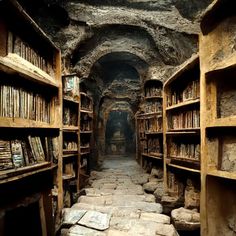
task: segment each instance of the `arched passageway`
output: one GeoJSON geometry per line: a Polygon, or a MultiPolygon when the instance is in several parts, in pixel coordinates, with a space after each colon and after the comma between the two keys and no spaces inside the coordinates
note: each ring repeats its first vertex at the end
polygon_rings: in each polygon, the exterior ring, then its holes
{"type": "Polygon", "coordinates": [[[129,113],[125,111],[111,111],[109,115],[108,120],[106,125],[105,140],[106,150],[106,154],[110,155],[108,154],[115,155],[113,154],[119,155],[130,154],[135,152],[135,140],[134,135],[135,137],[134,125],[130,119],[129,113]]]}

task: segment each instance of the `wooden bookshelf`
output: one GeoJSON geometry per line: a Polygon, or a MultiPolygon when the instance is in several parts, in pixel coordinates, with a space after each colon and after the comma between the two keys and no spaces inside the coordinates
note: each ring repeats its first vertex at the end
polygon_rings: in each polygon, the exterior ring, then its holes
{"type": "Polygon", "coordinates": [[[84,83],[81,83],[80,90],[80,143],[80,173],[81,181],[80,186],[81,188],[85,187],[87,181],[90,174],[90,167],[91,149],[93,134],[93,124],[94,120],[93,115],[93,99],[91,95],[89,95],[89,93],[88,89],[84,83]]]}
{"type": "Polygon", "coordinates": [[[137,154],[136,158],[142,167],[144,166],[144,162],[147,162],[157,160],[162,160],[163,145],[162,136],[163,138],[162,125],[162,82],[158,80],[146,80],[143,86],[143,92],[144,100],[141,106],[142,108],[136,115],[136,121],[137,133],[136,142],[137,154]]]}
{"type": "MultiPolygon", "coordinates": [[[[196,186],[200,185],[201,160],[200,137],[200,73],[199,56],[195,55],[180,66],[178,70],[164,83],[163,108],[163,128],[164,162],[164,180],[165,192],[170,196],[174,196],[178,199],[183,199],[183,205],[186,205],[184,190],[188,181],[194,181],[196,186]]],[[[196,192],[201,191],[197,187],[196,192]]]]}
{"type": "MultiPolygon", "coordinates": [[[[45,223],[43,231],[49,235],[53,235],[55,228],[54,224],[59,218],[62,207],[62,200],[59,195],[52,199],[51,191],[53,187],[59,194],[62,190],[62,151],[60,143],[62,138],[61,129],[62,122],[61,117],[62,86],[61,81],[61,60],[60,51],[32,19],[15,0],[9,0],[0,2],[0,27],[1,31],[0,42],[0,75],[1,79],[0,88],[0,130],[1,128],[0,143],[1,149],[0,156],[0,191],[3,198],[1,203],[3,212],[7,214],[8,209],[14,206],[21,199],[26,202],[30,195],[35,195],[39,194],[43,197],[32,200],[40,203],[44,202],[43,207],[41,204],[41,218],[45,223]],[[7,185],[11,190],[4,191],[7,185]],[[53,209],[52,202],[54,201],[55,209],[53,209]],[[17,189],[17,192],[12,192],[12,189],[17,189]],[[25,188],[31,190],[25,192],[25,188]]],[[[26,222],[22,222],[23,227],[27,227],[26,222]]]]}
{"type": "Polygon", "coordinates": [[[73,199],[72,195],[79,193],[79,173],[80,153],[79,149],[80,143],[79,125],[80,113],[80,102],[79,83],[79,79],[76,74],[70,74],[62,76],[63,92],[63,144],[62,142],[63,148],[63,173],[62,177],[63,181],[63,197],[64,207],[70,207],[74,203],[70,200],[73,199]],[[76,182],[76,188],[71,189],[70,187],[71,181],[76,182]]]}
{"type": "Polygon", "coordinates": [[[201,26],[202,32],[199,38],[199,52],[201,63],[201,144],[202,142],[201,152],[204,157],[201,162],[202,167],[201,176],[201,235],[207,236],[214,235],[229,235],[233,234],[233,229],[230,222],[234,219],[236,207],[235,197],[236,175],[235,162],[236,134],[235,136],[236,126],[235,100],[236,88],[235,78],[236,70],[236,55],[235,50],[231,50],[235,45],[235,17],[236,15],[234,10],[236,6],[234,1],[223,1],[215,0],[208,8],[202,20],[201,26]]]}

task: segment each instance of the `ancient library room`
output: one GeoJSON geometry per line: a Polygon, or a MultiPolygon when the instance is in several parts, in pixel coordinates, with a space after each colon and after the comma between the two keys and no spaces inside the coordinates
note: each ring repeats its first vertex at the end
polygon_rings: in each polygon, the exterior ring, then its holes
{"type": "Polygon", "coordinates": [[[0,0],[0,236],[236,236],[236,0],[5,0],[0,0]]]}

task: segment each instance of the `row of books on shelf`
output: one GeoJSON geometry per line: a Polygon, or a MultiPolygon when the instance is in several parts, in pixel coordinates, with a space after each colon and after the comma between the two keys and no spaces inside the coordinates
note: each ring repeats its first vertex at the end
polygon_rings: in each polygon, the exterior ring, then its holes
{"type": "Polygon", "coordinates": [[[55,99],[46,98],[42,95],[34,92],[28,91],[22,88],[15,87],[7,85],[0,85],[0,117],[19,118],[28,119],[36,121],[51,123],[51,108],[55,104],[55,99]]]}
{"type": "Polygon", "coordinates": [[[169,171],[168,171],[167,175],[168,187],[168,192],[170,195],[171,196],[182,196],[184,193],[184,186],[182,182],[178,180],[178,179],[175,174],[169,171]]]}
{"type": "Polygon", "coordinates": [[[91,131],[92,129],[92,122],[90,121],[83,121],[80,125],[80,130],[83,131],[91,131]]]}
{"type": "Polygon", "coordinates": [[[73,126],[77,126],[78,124],[78,113],[75,111],[77,110],[75,110],[70,107],[68,107],[64,106],[63,115],[63,123],[64,125],[73,126]]]}
{"type": "Polygon", "coordinates": [[[182,90],[176,91],[172,91],[167,97],[167,106],[175,105],[176,104],[190,100],[196,99],[200,97],[200,81],[198,80],[193,81],[189,82],[187,86],[182,90]]]}
{"type": "Polygon", "coordinates": [[[139,138],[143,139],[147,139],[145,138],[147,137],[145,132],[144,131],[140,132],[139,130],[139,138]]]}
{"type": "Polygon", "coordinates": [[[161,132],[162,130],[162,117],[158,118],[154,117],[150,119],[145,119],[145,131],[148,132],[161,132]]]}
{"type": "Polygon", "coordinates": [[[172,142],[174,143],[170,143],[169,153],[170,157],[187,158],[187,159],[200,160],[200,144],[192,144],[180,143],[176,143],[172,142]]]}
{"type": "Polygon", "coordinates": [[[155,113],[160,112],[161,115],[162,111],[162,103],[159,101],[148,101],[150,102],[146,102],[144,108],[145,113],[155,113]]]}
{"type": "Polygon", "coordinates": [[[162,130],[162,121],[161,119],[153,118],[151,119],[147,119],[140,121],[139,126],[139,131],[140,133],[149,132],[161,132],[162,130]]]}
{"type": "Polygon", "coordinates": [[[63,93],[64,97],[67,97],[72,99],[73,100],[78,101],[79,99],[80,94],[79,93],[79,78],[75,75],[71,75],[69,76],[65,76],[63,79],[63,93]]]}
{"type": "Polygon", "coordinates": [[[162,94],[162,88],[160,87],[146,87],[145,90],[145,96],[148,97],[160,96],[161,98],[162,94]]]}
{"type": "Polygon", "coordinates": [[[141,153],[147,153],[148,148],[147,143],[147,141],[145,140],[141,140],[140,143],[140,149],[141,153]]]}
{"type": "Polygon", "coordinates": [[[81,109],[91,111],[93,109],[92,104],[92,100],[90,98],[81,96],[81,109]]]}
{"type": "Polygon", "coordinates": [[[70,141],[64,140],[63,143],[63,150],[69,150],[67,151],[74,150],[78,150],[78,143],[75,141],[70,141]]]}
{"type": "Polygon", "coordinates": [[[161,150],[160,139],[156,138],[149,138],[147,144],[148,142],[147,146],[148,144],[148,153],[159,153],[163,152],[161,150]]]}
{"type": "Polygon", "coordinates": [[[180,113],[171,114],[169,115],[168,124],[168,128],[171,129],[176,129],[195,128],[199,128],[200,126],[200,111],[198,110],[190,110],[192,111],[178,112],[180,113]]]}
{"type": "MultiPolygon", "coordinates": [[[[53,63],[51,60],[50,64],[48,60],[47,60],[35,50],[31,47],[19,37],[15,35],[11,32],[9,32],[8,37],[8,53],[14,53],[26,60],[35,66],[39,68],[53,77],[54,76],[53,67],[52,68],[53,63]]],[[[53,60],[53,59],[54,58],[50,59],[53,60]]]]}
{"type": "Polygon", "coordinates": [[[0,140],[0,170],[3,170],[28,166],[38,163],[48,161],[52,162],[57,163],[59,153],[58,148],[58,138],[48,137],[29,136],[23,139],[5,140],[0,140]]]}

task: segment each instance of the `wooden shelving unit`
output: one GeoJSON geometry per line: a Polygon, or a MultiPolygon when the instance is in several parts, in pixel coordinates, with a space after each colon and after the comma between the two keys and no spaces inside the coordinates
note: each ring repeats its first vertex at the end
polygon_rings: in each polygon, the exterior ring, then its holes
{"type": "Polygon", "coordinates": [[[79,190],[79,176],[80,154],[79,148],[80,146],[79,121],[80,117],[80,101],[79,82],[79,78],[74,74],[69,74],[62,77],[63,89],[63,140],[62,144],[63,148],[63,173],[62,177],[63,181],[63,197],[64,207],[70,207],[73,203],[73,194],[76,194],[79,190]],[[71,188],[73,180],[73,188],[71,188]]]}
{"type": "Polygon", "coordinates": [[[201,174],[202,183],[201,196],[201,235],[207,236],[214,235],[233,235],[235,231],[234,225],[236,208],[236,194],[235,190],[236,182],[236,167],[235,169],[236,160],[235,156],[236,152],[236,114],[235,110],[236,98],[236,84],[235,80],[236,68],[236,53],[234,49],[236,45],[234,40],[236,31],[234,27],[235,23],[235,1],[221,1],[215,0],[208,8],[203,18],[201,25],[202,33],[199,39],[199,52],[201,63],[201,144],[202,142],[201,152],[204,158],[200,164],[203,166],[201,174]]]}
{"type": "Polygon", "coordinates": [[[163,161],[163,149],[162,142],[163,144],[162,119],[162,82],[157,80],[148,80],[144,83],[143,92],[144,96],[144,100],[142,108],[142,112],[138,112],[136,115],[136,119],[137,135],[136,140],[137,156],[136,158],[142,167],[146,164],[143,162],[155,161],[153,160],[163,161]]]}
{"type": "Polygon", "coordinates": [[[173,74],[164,84],[163,107],[164,158],[164,179],[165,191],[168,195],[176,197],[176,199],[183,199],[183,205],[185,205],[184,194],[184,189],[189,179],[193,178],[196,183],[200,185],[200,174],[201,170],[200,161],[201,157],[200,156],[200,79],[199,56],[195,55],[181,66],[178,71],[173,74]]]}
{"type": "MultiPolygon", "coordinates": [[[[0,27],[1,31],[0,42],[0,75],[1,79],[0,86],[0,144],[1,148],[0,157],[0,184],[1,208],[7,219],[7,214],[12,214],[10,209],[14,208],[20,200],[26,208],[35,202],[39,204],[41,208],[40,214],[36,208],[35,215],[39,214],[42,221],[46,222],[41,229],[49,235],[54,235],[54,225],[59,218],[60,212],[62,208],[62,200],[59,195],[62,190],[62,183],[61,172],[62,168],[61,129],[61,104],[62,96],[61,71],[61,62],[60,51],[50,40],[46,35],[22,8],[17,2],[13,0],[0,2],[0,27]],[[52,195],[52,188],[57,194],[52,195]],[[36,195],[41,197],[31,197],[36,195]],[[27,199],[31,199],[30,203],[27,199]]],[[[30,222],[22,221],[22,228],[17,229],[19,234],[28,234],[24,230],[30,222]]],[[[4,226],[4,217],[1,217],[0,224],[4,226]]],[[[28,220],[32,216],[25,216],[28,220]]],[[[15,219],[19,221],[22,219],[15,219]]],[[[2,235],[1,228],[0,233],[2,235]]]]}
{"type": "Polygon", "coordinates": [[[90,172],[90,167],[91,147],[92,143],[93,127],[93,100],[91,96],[88,93],[86,86],[82,83],[80,89],[80,175],[81,181],[80,188],[84,187],[88,179],[90,172]]]}

